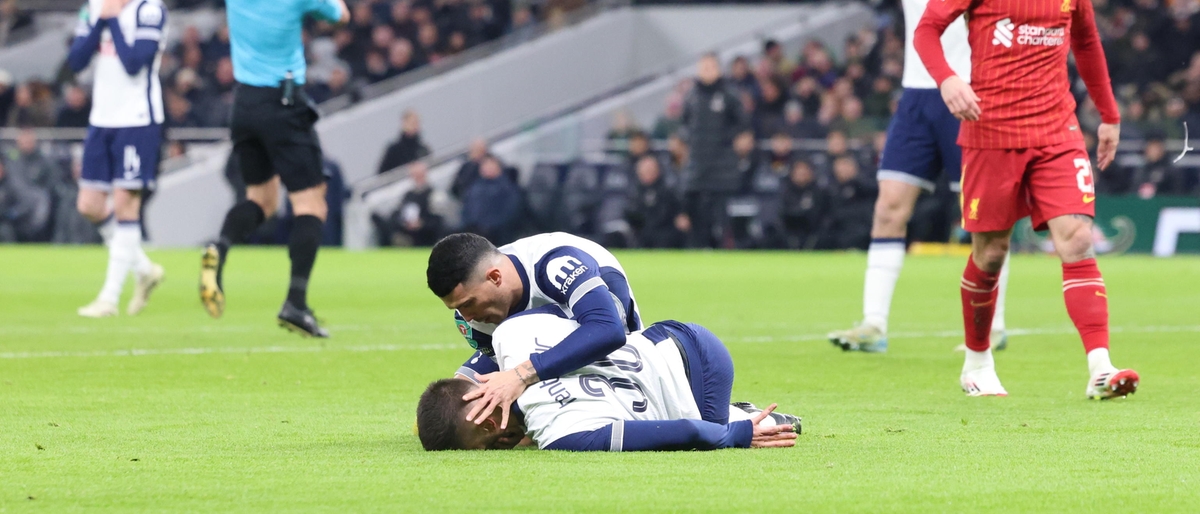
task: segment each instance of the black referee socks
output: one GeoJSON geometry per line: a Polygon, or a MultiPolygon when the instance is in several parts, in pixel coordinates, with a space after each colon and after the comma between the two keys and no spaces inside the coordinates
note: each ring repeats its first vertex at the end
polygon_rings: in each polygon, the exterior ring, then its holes
{"type": "Polygon", "coordinates": [[[265,215],[261,207],[256,203],[248,199],[234,205],[228,212],[220,233],[220,238],[217,244],[220,257],[217,277],[218,285],[222,283],[223,268],[228,251],[233,244],[241,244],[265,221],[265,215]]]}
{"type": "Polygon", "coordinates": [[[289,255],[291,262],[291,279],[287,300],[292,305],[302,310],[308,309],[306,301],[308,280],[315,262],[322,235],[323,221],[313,215],[301,215],[294,219],[291,229],[289,243],[289,255]]]}

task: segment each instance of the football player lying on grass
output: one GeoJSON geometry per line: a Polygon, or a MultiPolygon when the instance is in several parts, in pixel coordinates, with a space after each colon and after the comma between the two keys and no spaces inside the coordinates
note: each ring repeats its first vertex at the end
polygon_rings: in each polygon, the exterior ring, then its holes
{"type": "MultiPolygon", "coordinates": [[[[417,410],[418,433],[423,446],[428,451],[460,449],[512,449],[526,434],[542,449],[585,451],[699,450],[759,447],[792,447],[801,428],[799,417],[773,412],[775,404],[762,411],[747,403],[729,405],[734,373],[733,362],[723,343],[703,326],[665,320],[628,335],[626,344],[603,359],[559,378],[531,384],[513,405],[511,417],[499,407],[479,422],[473,422],[485,406],[481,399],[467,399],[479,385],[459,378],[434,381],[421,396],[417,410]]],[[[493,335],[493,344],[500,369],[512,369],[534,354],[554,347],[579,326],[557,306],[549,305],[518,314],[501,323],[493,335]]]]}

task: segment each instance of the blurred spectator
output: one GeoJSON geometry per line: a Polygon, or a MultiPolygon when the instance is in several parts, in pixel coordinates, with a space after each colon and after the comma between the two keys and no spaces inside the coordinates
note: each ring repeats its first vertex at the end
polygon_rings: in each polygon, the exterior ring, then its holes
{"type": "Polygon", "coordinates": [[[1144,162],[1132,172],[1132,181],[1133,189],[1141,198],[1150,198],[1156,196],[1181,195],[1185,193],[1185,178],[1181,169],[1174,167],[1166,153],[1164,142],[1160,135],[1155,134],[1146,141],[1143,152],[1144,162]]]}
{"type": "Polygon", "coordinates": [[[378,168],[378,173],[386,172],[427,156],[431,153],[429,147],[421,140],[421,123],[419,115],[415,111],[406,110],[402,116],[401,136],[387,148],[378,168]]]}
{"type": "Polygon", "coordinates": [[[752,74],[748,59],[743,56],[737,56],[730,65],[729,79],[730,83],[744,92],[748,92],[754,95],[758,95],[758,79],[752,74]]]}
{"type": "Polygon", "coordinates": [[[733,148],[736,159],[735,172],[739,182],[739,189],[743,191],[748,190],[753,179],[760,166],[761,154],[756,146],[756,141],[752,132],[743,132],[734,138],[733,148]]]}
{"type": "Polygon", "coordinates": [[[829,217],[829,247],[837,249],[846,249],[853,248],[865,250],[869,244],[874,205],[877,193],[876,184],[860,179],[858,161],[848,156],[841,156],[834,161],[834,188],[829,217]]]}
{"type": "Polygon", "coordinates": [[[784,116],[781,125],[774,127],[768,127],[768,133],[777,133],[782,132],[795,139],[820,139],[826,136],[826,129],[814,120],[807,118],[802,106],[798,101],[792,100],[785,105],[784,116]]]}
{"type": "Polygon", "coordinates": [[[792,169],[793,162],[795,158],[793,151],[793,140],[787,133],[777,133],[770,139],[770,150],[759,169],[764,172],[769,173],[777,177],[784,177],[788,176],[792,169]]]}
{"type": "Polygon", "coordinates": [[[489,155],[487,143],[484,139],[478,138],[472,141],[469,146],[467,155],[467,159],[460,167],[451,186],[451,194],[456,198],[461,199],[470,186],[480,177],[479,169],[483,159],[489,155]]]}
{"type": "Polygon", "coordinates": [[[673,189],[677,189],[676,184],[687,183],[687,178],[690,150],[682,138],[676,135],[669,138],[667,142],[667,154],[663,162],[662,173],[666,181],[672,185],[673,189]]]}
{"type": "Polygon", "coordinates": [[[9,113],[14,103],[15,92],[14,87],[14,80],[12,74],[6,70],[0,68],[0,123],[7,123],[9,119],[9,113]]]}
{"type": "Polygon", "coordinates": [[[798,161],[793,164],[789,177],[784,186],[782,197],[782,214],[786,245],[790,249],[815,249],[823,237],[831,198],[828,191],[819,185],[812,167],[806,161],[798,161]]]}
{"type": "Polygon", "coordinates": [[[791,77],[797,68],[796,63],[787,57],[782,46],[776,40],[770,39],[764,43],[763,52],[764,62],[768,63],[771,74],[780,77],[791,77]]]}
{"type": "Polygon", "coordinates": [[[55,125],[57,127],[64,127],[83,128],[89,126],[90,106],[87,93],[81,87],[74,85],[67,85],[64,89],[64,103],[58,112],[55,125]]]}
{"type": "Polygon", "coordinates": [[[638,162],[645,156],[650,155],[651,147],[649,138],[644,132],[636,131],[629,136],[627,150],[625,153],[625,158],[626,168],[631,171],[636,169],[638,162]]]}
{"type": "Polygon", "coordinates": [[[863,103],[855,97],[849,97],[842,102],[841,115],[831,125],[831,130],[843,131],[850,140],[861,142],[869,142],[878,130],[874,121],[863,118],[863,103]]]}
{"type": "Polygon", "coordinates": [[[390,44],[388,51],[388,78],[400,75],[414,69],[422,64],[414,60],[414,51],[413,46],[409,40],[405,39],[398,39],[390,44]]]}
{"type": "Polygon", "coordinates": [[[322,82],[309,84],[308,93],[311,99],[316,103],[320,104],[332,98],[350,93],[349,82],[349,68],[343,65],[332,67],[326,80],[322,82]]]}
{"type": "Polygon", "coordinates": [[[683,96],[677,93],[673,92],[668,95],[666,107],[664,114],[657,119],[652,130],[652,138],[660,140],[665,139],[677,133],[680,126],[680,120],[683,108],[683,96]]]}
{"type": "Polygon", "coordinates": [[[498,246],[512,242],[515,230],[518,226],[522,194],[517,185],[504,175],[501,164],[493,157],[489,156],[484,158],[480,165],[480,177],[470,185],[463,197],[462,225],[464,230],[484,236],[498,246]]]}
{"type": "Polygon", "coordinates": [[[733,141],[738,135],[749,131],[750,125],[747,114],[743,111],[736,90],[725,82],[721,75],[719,62],[714,54],[709,54],[700,59],[696,84],[685,101],[682,119],[682,133],[692,152],[689,159],[691,164],[690,175],[685,183],[685,209],[691,225],[689,245],[695,247],[724,247],[727,198],[740,188],[742,180],[738,173],[738,157],[733,148],[733,141]]]}
{"type": "Polygon", "coordinates": [[[81,177],[82,167],[82,148],[72,151],[69,179],[61,182],[51,191],[53,199],[53,227],[51,241],[56,244],[93,244],[103,242],[95,225],[79,213],[76,204],[79,190],[78,183],[81,177]]]}
{"type": "Polygon", "coordinates": [[[198,127],[204,125],[194,110],[192,102],[180,95],[173,92],[165,92],[164,97],[166,116],[165,126],[170,127],[198,127]]]}
{"type": "Polygon", "coordinates": [[[639,247],[646,248],[679,248],[683,246],[688,228],[680,202],[673,189],[668,186],[660,171],[660,164],[654,157],[647,155],[636,161],[637,182],[633,198],[626,206],[625,219],[633,230],[639,247]]]}
{"type": "Polygon", "coordinates": [[[19,132],[16,141],[16,147],[8,154],[6,171],[21,178],[23,182],[48,192],[53,191],[59,184],[71,181],[66,169],[44,155],[40,150],[37,135],[34,130],[27,128],[19,132]]]}
{"type": "Polygon", "coordinates": [[[376,223],[388,243],[398,246],[432,246],[441,235],[443,222],[442,217],[431,211],[432,197],[435,193],[428,183],[427,175],[428,171],[427,165],[422,161],[416,161],[408,165],[408,175],[412,182],[412,187],[402,198],[397,209],[387,218],[375,217],[376,223]]]}
{"type": "Polygon", "coordinates": [[[53,125],[55,118],[55,106],[52,92],[46,84],[36,81],[32,81],[16,87],[14,95],[14,106],[10,111],[7,126],[16,126],[48,127],[53,125]]]}
{"type": "Polygon", "coordinates": [[[21,176],[8,172],[4,162],[0,159],[0,242],[21,242],[44,241],[51,211],[51,198],[48,192],[29,183],[21,176]]]}
{"type": "Polygon", "coordinates": [[[627,147],[630,136],[640,131],[627,111],[620,110],[613,114],[612,125],[606,136],[610,148],[619,151],[627,147]]]}
{"type": "Polygon", "coordinates": [[[759,136],[764,136],[768,134],[766,127],[774,127],[783,123],[784,109],[788,99],[783,93],[784,88],[781,83],[774,78],[768,78],[759,82],[761,91],[759,100],[756,105],[754,110],[756,118],[755,127],[759,136]]]}

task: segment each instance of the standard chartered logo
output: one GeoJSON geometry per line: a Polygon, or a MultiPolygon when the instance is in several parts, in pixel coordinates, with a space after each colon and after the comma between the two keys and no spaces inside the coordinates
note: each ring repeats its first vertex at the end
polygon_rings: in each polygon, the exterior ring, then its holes
{"type": "Polygon", "coordinates": [[[1062,46],[1065,42],[1066,31],[1064,27],[1043,27],[1031,25],[1021,25],[1017,28],[1010,18],[1006,18],[996,23],[992,41],[992,45],[1002,45],[1007,48],[1012,48],[1014,44],[1032,46],[1062,46]]]}
{"type": "Polygon", "coordinates": [[[996,28],[993,35],[992,45],[1002,45],[1007,48],[1011,48],[1013,43],[1014,31],[1015,25],[1012,23],[1010,18],[1006,18],[996,23],[996,28]]]}

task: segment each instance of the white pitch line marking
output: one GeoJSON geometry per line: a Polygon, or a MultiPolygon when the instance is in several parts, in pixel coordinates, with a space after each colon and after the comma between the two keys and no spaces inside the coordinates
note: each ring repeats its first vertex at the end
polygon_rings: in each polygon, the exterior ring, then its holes
{"type": "MultiPolygon", "coordinates": [[[[348,346],[285,346],[245,347],[138,348],[108,350],[80,351],[32,351],[0,352],[0,359],[72,358],[89,357],[124,357],[223,354],[272,354],[338,352],[360,353],[369,352],[393,352],[409,350],[422,351],[432,351],[466,349],[466,344],[433,343],[414,345],[388,344],[348,346]]],[[[1144,326],[1140,327],[1110,327],[1110,333],[1200,333],[1200,326],[1144,326]]],[[[827,337],[815,334],[807,334],[792,337],[758,336],[724,339],[732,343],[759,343],[825,341],[827,337]]],[[[1012,329],[1007,332],[1013,336],[1035,335],[1064,335],[1077,333],[1073,327],[1012,329]]],[[[962,331],[929,331],[925,332],[896,332],[889,334],[890,337],[909,338],[962,338],[962,331]]]]}

